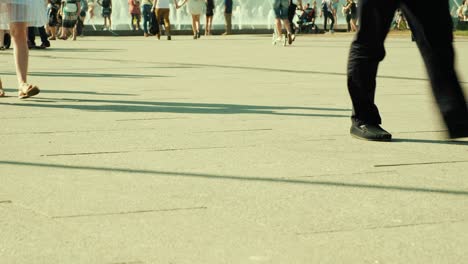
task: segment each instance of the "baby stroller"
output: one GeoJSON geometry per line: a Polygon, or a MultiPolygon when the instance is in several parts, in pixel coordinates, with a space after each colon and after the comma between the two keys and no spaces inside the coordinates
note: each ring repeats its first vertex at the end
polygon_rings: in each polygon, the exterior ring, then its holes
{"type": "Polygon", "coordinates": [[[315,23],[316,13],[315,9],[311,8],[307,8],[309,9],[304,10],[301,14],[297,13],[298,18],[297,25],[296,29],[297,33],[313,33],[317,34],[319,32],[319,28],[318,27],[315,23]]]}

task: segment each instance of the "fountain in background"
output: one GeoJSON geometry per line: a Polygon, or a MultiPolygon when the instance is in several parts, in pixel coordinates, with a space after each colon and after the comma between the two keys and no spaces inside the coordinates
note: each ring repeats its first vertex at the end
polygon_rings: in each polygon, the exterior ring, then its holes
{"type": "MultiPolygon", "coordinates": [[[[272,28],[272,26],[274,15],[271,9],[271,0],[234,0],[233,15],[233,29],[240,29],[272,28]]],[[[129,13],[128,2],[127,0],[113,0],[112,23],[113,30],[127,30],[131,29],[131,17],[129,13]]],[[[191,29],[191,18],[186,6],[185,6],[178,10],[177,11],[172,3],[170,7],[171,10],[170,15],[171,23],[175,29],[191,29]]],[[[216,29],[222,29],[225,23],[224,18],[224,0],[215,0],[215,14],[213,20],[213,27],[216,29]]],[[[96,16],[93,22],[94,24],[99,25],[103,23],[103,20],[101,16],[101,7],[96,4],[95,12],[96,16]]],[[[204,13],[201,18],[202,24],[203,26],[205,19],[204,13]]]]}

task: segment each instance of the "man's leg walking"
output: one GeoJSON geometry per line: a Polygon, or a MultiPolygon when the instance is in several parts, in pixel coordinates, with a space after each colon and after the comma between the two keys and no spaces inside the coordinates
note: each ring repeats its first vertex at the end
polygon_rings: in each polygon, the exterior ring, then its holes
{"type": "Polygon", "coordinates": [[[361,26],[351,46],[348,63],[348,78],[347,83],[353,106],[352,120],[353,124],[351,131],[352,134],[361,138],[372,140],[391,140],[391,135],[378,126],[381,122],[381,118],[377,107],[374,102],[375,96],[377,70],[379,63],[385,56],[384,42],[389,30],[398,1],[363,0],[360,5],[360,16],[361,26]],[[360,127],[364,125],[372,126],[372,128],[360,127]]]}
{"type": "Polygon", "coordinates": [[[433,93],[444,121],[448,128],[450,137],[468,137],[468,113],[466,100],[459,82],[454,66],[453,32],[452,20],[449,11],[448,1],[443,1],[435,5],[417,5],[412,1],[402,0],[402,8],[407,18],[420,51],[424,60],[431,83],[433,93]],[[434,19],[432,15],[435,13],[439,14],[439,19],[434,19]]]}

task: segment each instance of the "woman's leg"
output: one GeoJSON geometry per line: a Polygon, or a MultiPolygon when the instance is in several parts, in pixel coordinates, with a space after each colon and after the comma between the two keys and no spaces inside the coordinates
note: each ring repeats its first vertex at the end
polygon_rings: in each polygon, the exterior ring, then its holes
{"type": "Polygon", "coordinates": [[[195,40],[197,35],[196,22],[196,15],[192,15],[192,27],[194,38],[195,40]]]}
{"type": "Polygon", "coordinates": [[[200,31],[200,15],[195,15],[196,29],[198,35],[200,31]]]}
{"type": "Polygon", "coordinates": [[[14,55],[18,85],[20,87],[27,82],[28,63],[29,55],[29,51],[27,43],[27,23],[23,22],[10,23],[10,33],[13,41],[14,51],[14,55]]]}

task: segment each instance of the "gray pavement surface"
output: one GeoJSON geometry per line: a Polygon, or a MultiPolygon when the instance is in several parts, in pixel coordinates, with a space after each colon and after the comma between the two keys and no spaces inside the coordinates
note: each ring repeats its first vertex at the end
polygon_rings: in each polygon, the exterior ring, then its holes
{"type": "MultiPolygon", "coordinates": [[[[386,129],[393,133],[395,140],[391,143],[366,142],[350,138],[349,131],[351,106],[346,87],[346,61],[351,34],[298,37],[293,47],[271,46],[270,36],[239,36],[202,38],[196,41],[187,36],[178,36],[172,41],[135,37],[86,37],[75,41],[55,41],[51,50],[31,50],[30,81],[41,86],[42,94],[22,101],[16,98],[14,67],[10,51],[1,52],[0,75],[10,97],[0,99],[1,118],[0,185],[0,263],[67,263],[141,264],[154,263],[180,264],[263,263],[468,263],[468,140],[447,141],[436,110],[419,53],[407,36],[391,36],[387,42],[387,58],[380,67],[377,98],[386,129]]],[[[468,86],[468,38],[458,38],[455,43],[459,73],[465,90],[468,86]]]]}

